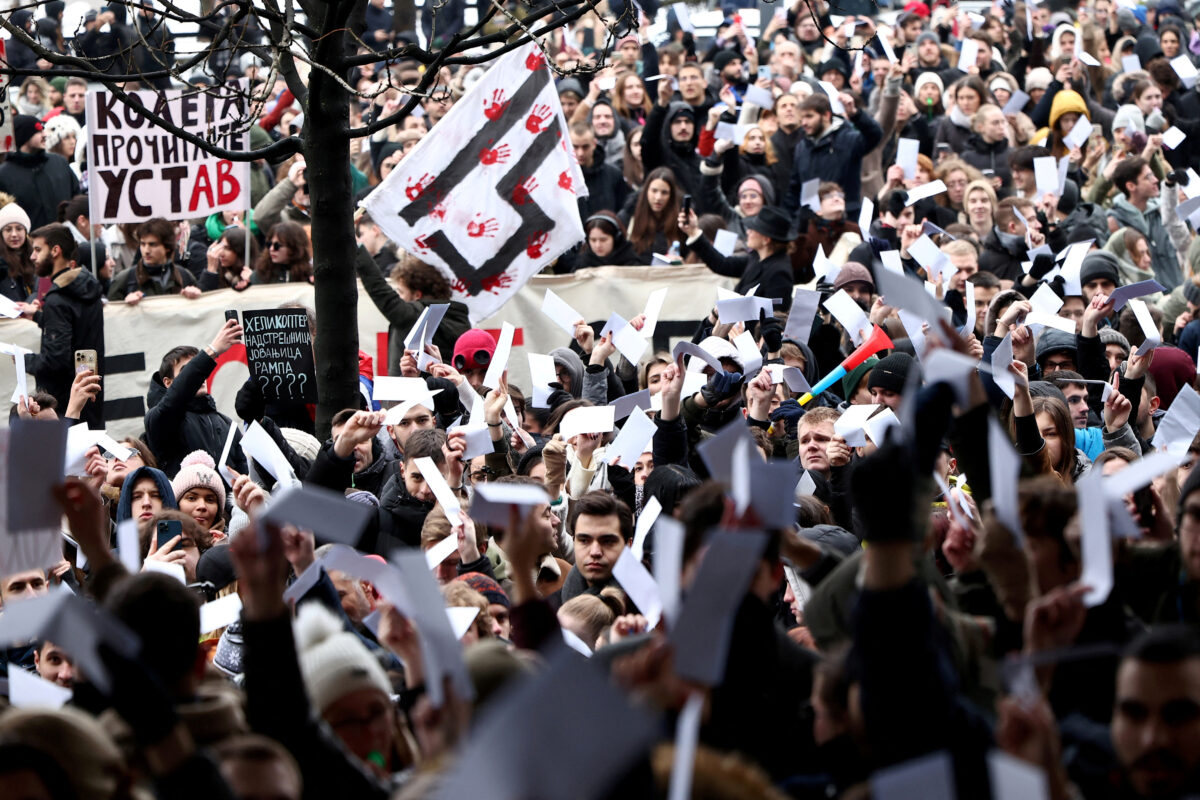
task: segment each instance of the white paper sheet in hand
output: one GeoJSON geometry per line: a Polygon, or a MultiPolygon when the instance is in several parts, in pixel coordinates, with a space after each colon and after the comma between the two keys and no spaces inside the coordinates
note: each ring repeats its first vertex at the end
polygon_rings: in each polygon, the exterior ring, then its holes
{"type": "Polygon", "coordinates": [[[896,159],[896,165],[903,169],[906,181],[916,179],[920,141],[916,139],[901,138],[897,140],[896,159]]]}
{"type": "Polygon", "coordinates": [[[1166,288],[1155,280],[1151,279],[1118,287],[1110,294],[1110,300],[1114,302],[1114,311],[1120,312],[1129,300],[1158,292],[1165,292],[1166,288]]]}
{"type": "Polygon", "coordinates": [[[469,510],[469,515],[473,521],[502,528],[509,524],[509,508],[516,505],[518,512],[518,519],[523,519],[533,507],[550,503],[551,499],[542,486],[514,484],[500,484],[489,482],[476,485],[469,510]]]}
{"type": "Polygon", "coordinates": [[[870,777],[871,797],[875,800],[956,800],[956,795],[954,787],[953,766],[949,755],[944,750],[877,771],[870,777]]]}
{"type": "Polygon", "coordinates": [[[691,792],[695,762],[695,756],[705,696],[700,692],[691,692],[677,719],[675,737],[675,743],[669,792],[667,800],[688,800],[693,796],[691,792]]]}
{"type": "Polygon", "coordinates": [[[1013,535],[1018,545],[1022,545],[1024,534],[1019,512],[1018,491],[1021,466],[1021,459],[1014,449],[1008,436],[993,416],[988,418],[988,453],[992,498],[997,518],[1013,535]]]}
{"type": "Polygon", "coordinates": [[[662,507],[657,497],[651,496],[649,500],[645,503],[637,519],[635,527],[635,533],[631,548],[633,557],[640,562],[644,555],[645,542],[650,532],[661,513],[662,507]]]}
{"type": "Polygon", "coordinates": [[[838,90],[833,84],[826,81],[819,81],[820,86],[828,97],[832,113],[836,116],[845,116],[846,111],[844,106],[840,100],[838,90]]]}
{"type": "Polygon", "coordinates": [[[993,800],[1049,800],[1049,787],[1047,777],[1043,770],[1000,750],[993,750],[987,756],[993,800]]]}
{"type": "Polygon", "coordinates": [[[1163,144],[1170,149],[1176,149],[1186,138],[1186,134],[1177,127],[1173,126],[1163,133],[1163,144]]]}
{"type": "Polygon", "coordinates": [[[1101,63],[1089,53],[1083,49],[1079,49],[1076,54],[1080,62],[1088,66],[1100,67],[1101,63]]]}
{"type": "Polygon", "coordinates": [[[73,698],[73,691],[25,670],[10,661],[8,665],[8,698],[13,708],[38,708],[59,709],[73,698]]]}
{"type": "Polygon", "coordinates": [[[427,564],[430,569],[434,569],[442,563],[452,553],[457,550],[457,530],[443,538],[443,539],[424,551],[427,564]]]}
{"type": "Polygon", "coordinates": [[[1165,449],[1172,454],[1180,456],[1184,455],[1197,430],[1200,430],[1200,396],[1189,385],[1183,384],[1164,417],[1160,421],[1151,443],[1157,449],[1165,449]]]}
{"type": "Polygon", "coordinates": [[[812,330],[812,326],[820,301],[820,293],[814,290],[799,288],[794,289],[791,307],[784,331],[784,338],[792,339],[806,344],[812,330]]]}
{"type": "Polygon", "coordinates": [[[926,235],[921,235],[908,249],[909,255],[925,268],[930,280],[936,283],[940,281],[942,266],[946,260],[945,256],[933,241],[926,235]]]}
{"type": "Polygon", "coordinates": [[[549,385],[557,380],[556,371],[553,357],[548,355],[535,353],[527,353],[533,394],[531,405],[535,408],[547,408],[549,395],[553,390],[549,385]]]}
{"type": "Polygon", "coordinates": [[[1140,58],[1135,54],[1130,55],[1121,56],[1122,71],[1126,73],[1136,72],[1141,70],[1141,65],[1140,58]]]}
{"type": "Polygon", "coordinates": [[[722,324],[731,324],[747,320],[753,320],[757,321],[762,313],[769,315],[773,312],[773,304],[771,299],[754,296],[718,300],[716,306],[719,319],[722,324]]]}
{"type": "Polygon", "coordinates": [[[454,494],[441,471],[429,457],[415,458],[415,463],[437,501],[441,506],[446,516],[453,523],[460,508],[458,497],[454,494]]]}
{"type": "Polygon", "coordinates": [[[1134,349],[1137,353],[1143,355],[1161,344],[1161,334],[1150,313],[1144,301],[1135,298],[1129,300],[1128,304],[1133,310],[1135,316],[1142,330],[1145,340],[1134,349]]]}
{"type": "Polygon", "coordinates": [[[569,335],[573,337],[576,323],[583,320],[583,316],[551,290],[547,289],[541,308],[542,312],[569,335]]]}
{"type": "Polygon", "coordinates": [[[622,355],[632,364],[636,365],[649,344],[649,343],[633,325],[627,324],[612,333],[612,342],[618,352],[622,355]]]}
{"type": "Polygon", "coordinates": [[[234,593],[203,604],[200,608],[200,634],[206,634],[227,626],[239,619],[242,607],[241,597],[234,593]]]}
{"type": "Polygon", "coordinates": [[[606,433],[612,431],[615,426],[615,420],[614,409],[610,406],[600,406],[596,407],[582,407],[571,410],[564,416],[559,426],[559,432],[565,442],[577,435],[592,433],[606,433]]]}
{"type": "Polygon", "coordinates": [[[992,376],[995,383],[1010,399],[1014,398],[1016,382],[1016,375],[1007,368],[1013,363],[1013,345],[1010,331],[1004,338],[994,351],[991,358],[992,376]]]}
{"type": "Polygon", "coordinates": [[[358,545],[363,532],[374,513],[372,507],[345,499],[344,494],[311,485],[292,487],[276,495],[261,518],[263,524],[270,523],[280,526],[292,525],[302,530],[311,530],[319,542],[333,542],[354,545],[358,545]]]}
{"type": "Polygon", "coordinates": [[[956,64],[956,68],[960,71],[965,73],[969,71],[970,67],[975,66],[978,60],[979,42],[971,38],[967,38],[962,41],[961,48],[956,64]]]}
{"type": "Polygon", "coordinates": [[[856,345],[862,344],[865,331],[871,326],[866,314],[858,304],[848,294],[843,288],[824,301],[823,305],[843,327],[856,345]]]}
{"type": "Polygon", "coordinates": [[[820,178],[814,178],[804,182],[801,187],[801,196],[800,205],[810,207],[816,214],[820,209],[820,201],[819,194],[820,178]]]}
{"type": "Polygon", "coordinates": [[[858,219],[858,224],[860,228],[861,234],[864,240],[868,237],[870,226],[874,218],[874,203],[868,198],[863,198],[858,219]]]}
{"type": "Polygon", "coordinates": [[[662,603],[658,593],[658,589],[651,574],[634,555],[629,548],[623,548],[613,568],[613,575],[647,621],[650,630],[656,627],[662,615],[662,603]]]}
{"type": "MultiPolygon", "coordinates": [[[[707,366],[717,370],[723,369],[719,359],[698,345],[688,341],[679,341],[672,350],[672,359],[676,361],[681,354],[685,354],[707,366]]],[[[703,365],[693,368],[690,361],[686,367],[690,371],[703,369],[703,365]]]]}
{"type": "Polygon", "coordinates": [[[643,312],[645,320],[640,333],[646,339],[652,338],[654,332],[669,290],[669,286],[653,291],[648,297],[643,312]]]}
{"type": "Polygon", "coordinates": [[[743,363],[742,371],[748,381],[761,369],[763,360],[761,351],[755,341],[753,335],[750,331],[744,331],[735,338],[733,342],[743,363]]]}
{"type": "Polygon", "coordinates": [[[1183,54],[1171,60],[1169,63],[1188,89],[1192,88],[1196,83],[1199,74],[1196,67],[1192,62],[1189,54],[1183,54]]]}
{"type": "Polygon", "coordinates": [[[1079,583],[1092,588],[1084,598],[1085,605],[1090,608],[1101,604],[1108,598],[1113,586],[1112,542],[1109,525],[1108,506],[1104,491],[1104,476],[1100,470],[1091,470],[1076,482],[1080,519],[1082,568],[1079,583]]]}
{"type": "Polygon", "coordinates": [[[281,484],[285,486],[298,484],[298,482],[286,458],[275,442],[258,422],[254,421],[247,428],[240,441],[243,452],[248,461],[252,459],[257,462],[265,469],[281,484]]]}
{"type": "Polygon", "coordinates": [[[866,445],[866,433],[864,429],[869,417],[879,411],[882,406],[877,404],[852,404],[839,416],[834,425],[834,433],[843,438],[849,447],[861,447],[866,445]]]}
{"type": "Polygon", "coordinates": [[[1030,100],[1030,96],[1024,92],[1018,89],[1010,97],[1003,109],[1005,116],[1021,112],[1030,100]]]}
{"type": "Polygon", "coordinates": [[[1036,185],[1036,194],[1037,200],[1047,194],[1054,195],[1058,194],[1058,167],[1056,159],[1052,157],[1038,157],[1033,160],[1036,185]]]}
{"type": "Polygon", "coordinates": [[[725,229],[721,229],[716,231],[713,241],[713,246],[718,252],[727,257],[732,255],[736,249],[737,241],[737,235],[733,232],[725,229]]]}
{"type": "Polygon", "coordinates": [[[1073,127],[1070,133],[1063,139],[1063,143],[1069,148],[1083,148],[1091,134],[1094,127],[1090,121],[1084,116],[1080,116],[1073,127]]]}
{"type": "Polygon", "coordinates": [[[944,182],[940,180],[936,180],[914,188],[907,193],[906,208],[921,200],[946,192],[947,188],[944,182]]]}
{"type": "Polygon", "coordinates": [[[498,387],[501,378],[507,367],[515,332],[515,328],[511,323],[503,322],[501,332],[492,359],[489,363],[483,382],[484,388],[493,389],[498,387]]]}
{"type": "Polygon", "coordinates": [[[749,85],[743,96],[744,101],[757,105],[761,108],[772,108],[774,99],[770,91],[754,85],[749,85]]]}
{"type": "Polygon", "coordinates": [[[1030,303],[1034,310],[1039,310],[1052,315],[1057,314],[1065,302],[1046,284],[1042,282],[1034,294],[1030,298],[1030,303]]]}
{"type": "Polygon", "coordinates": [[[631,471],[657,430],[656,423],[652,420],[639,408],[634,408],[615,439],[605,450],[605,461],[611,465],[620,457],[620,466],[631,471]]]}

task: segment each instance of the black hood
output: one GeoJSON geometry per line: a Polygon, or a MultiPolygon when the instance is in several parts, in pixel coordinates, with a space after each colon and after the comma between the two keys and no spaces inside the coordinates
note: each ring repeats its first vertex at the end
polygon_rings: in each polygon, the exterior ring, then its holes
{"type": "Polygon", "coordinates": [[[87,270],[80,269],[77,275],[65,286],[55,286],[51,291],[61,292],[83,303],[90,303],[99,300],[102,294],[102,288],[98,280],[87,270]]]}
{"type": "Polygon", "coordinates": [[[696,121],[696,114],[694,109],[685,102],[672,102],[668,109],[666,119],[661,134],[664,146],[674,149],[681,149],[685,148],[690,152],[694,149],[698,141],[700,123],[696,121]],[[686,115],[694,122],[692,138],[687,142],[675,142],[671,136],[671,126],[673,121],[681,115],[686,115]]]}

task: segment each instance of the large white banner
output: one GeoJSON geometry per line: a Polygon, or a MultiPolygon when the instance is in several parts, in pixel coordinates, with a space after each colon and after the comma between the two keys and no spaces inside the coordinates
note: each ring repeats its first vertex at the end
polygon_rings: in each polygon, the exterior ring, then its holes
{"type": "MultiPolygon", "coordinates": [[[[219,159],[150,122],[139,108],[103,89],[92,86],[87,95],[89,191],[92,223],[129,223],[159,217],[175,220],[203,217],[222,210],[244,210],[250,206],[249,163],[219,159]]],[[[142,107],[183,129],[229,150],[248,150],[248,134],[236,132],[245,116],[245,98],[232,93],[216,96],[189,90],[145,91],[130,92],[141,101],[142,107]]]]}
{"type": "Polygon", "coordinates": [[[551,75],[540,49],[532,43],[501,58],[363,202],[375,223],[403,249],[438,267],[452,284],[455,299],[466,303],[475,322],[493,315],[529,278],[584,237],[576,199],[588,191],[572,150],[567,126],[551,75]]]}
{"type": "MultiPolygon", "coordinates": [[[[670,287],[653,339],[656,349],[666,350],[677,340],[691,337],[698,321],[716,305],[716,286],[731,287],[735,280],[717,276],[701,265],[665,267],[601,267],[563,276],[537,275],[519,290],[499,312],[478,326],[496,332],[505,321],[517,327],[509,368],[512,383],[530,393],[527,352],[544,353],[570,343],[563,331],[539,310],[548,287],[599,327],[614,311],[629,319],[641,312],[653,290],[670,287]]],[[[114,436],[141,435],[150,380],[165,352],[178,345],[206,346],[223,323],[225,309],[252,310],[275,308],[290,301],[313,305],[313,287],[303,283],[257,286],[242,292],[223,290],[206,293],[194,301],[176,296],[148,297],[135,306],[112,302],[105,309],[106,371],[104,376],[107,430],[114,436]]],[[[360,291],[357,320],[361,350],[372,356],[376,375],[387,369],[388,325],[364,291],[360,291]]],[[[237,346],[221,359],[209,385],[221,411],[233,417],[235,394],[249,375],[243,348],[237,346]]],[[[40,349],[40,329],[29,320],[0,320],[0,342],[15,343],[35,352],[40,349]]],[[[10,397],[15,387],[15,370],[11,356],[0,356],[0,397],[10,397]]],[[[0,414],[0,428],[7,425],[8,413],[0,414]]],[[[317,318],[317,337],[327,324],[317,318]]]]}

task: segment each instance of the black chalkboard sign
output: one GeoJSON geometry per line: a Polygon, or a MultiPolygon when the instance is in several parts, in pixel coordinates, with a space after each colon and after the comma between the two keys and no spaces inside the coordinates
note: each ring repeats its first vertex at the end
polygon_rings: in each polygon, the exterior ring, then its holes
{"type": "Polygon", "coordinates": [[[251,378],[259,384],[267,401],[317,402],[314,358],[307,314],[302,308],[243,311],[244,341],[251,378]]]}

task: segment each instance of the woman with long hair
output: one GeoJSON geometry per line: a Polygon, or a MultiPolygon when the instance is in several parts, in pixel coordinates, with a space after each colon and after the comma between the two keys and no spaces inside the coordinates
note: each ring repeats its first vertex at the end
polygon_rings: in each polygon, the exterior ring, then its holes
{"type": "Polygon", "coordinates": [[[674,242],[682,242],[684,237],[678,226],[678,217],[681,204],[681,191],[672,169],[660,166],[648,174],[641,190],[638,194],[633,212],[627,223],[630,241],[642,264],[650,264],[654,253],[666,254],[674,242]]]}
{"type": "Polygon", "coordinates": [[[28,235],[31,224],[28,214],[8,195],[0,195],[0,199],[6,198],[10,201],[0,207],[0,239],[3,243],[3,261],[0,265],[0,294],[14,302],[26,302],[36,294],[37,280],[31,254],[32,248],[28,235]]]}
{"type": "Polygon", "coordinates": [[[635,128],[643,126],[653,107],[651,100],[640,77],[634,72],[622,72],[617,75],[611,101],[621,126],[627,134],[635,128]]]}
{"type": "Polygon", "coordinates": [[[253,274],[249,264],[258,258],[259,248],[253,237],[249,238],[250,256],[249,263],[246,259],[247,236],[244,227],[231,226],[222,232],[218,239],[207,250],[207,268],[199,277],[200,288],[205,291],[223,288],[232,288],[238,291],[248,288],[252,282],[253,274]]]}
{"type": "Polygon", "coordinates": [[[644,168],[641,156],[644,127],[638,126],[627,132],[622,165],[623,175],[627,184],[635,190],[640,190],[644,181],[644,168]]]}
{"type": "Polygon", "coordinates": [[[985,179],[983,174],[974,167],[957,158],[953,158],[940,163],[935,172],[935,177],[945,183],[947,191],[937,196],[935,200],[938,204],[954,211],[960,222],[966,222],[964,205],[967,185],[973,181],[985,179]]]}
{"type": "Polygon", "coordinates": [[[609,210],[601,210],[590,216],[584,223],[586,240],[574,267],[574,269],[607,265],[612,266],[639,265],[644,263],[627,238],[624,229],[616,213],[609,210]]]}
{"type": "Polygon", "coordinates": [[[971,119],[982,104],[991,100],[991,96],[984,83],[978,76],[970,75],[961,79],[948,89],[947,93],[954,98],[954,105],[946,116],[939,122],[935,138],[935,153],[940,145],[948,145],[950,153],[961,153],[973,131],[971,119]]]}
{"type": "Polygon", "coordinates": [[[1054,474],[1065,486],[1070,486],[1091,467],[1090,459],[1075,448],[1075,431],[1069,410],[1064,402],[1055,397],[1031,397],[1028,385],[1028,374],[1026,365],[1018,359],[1012,362],[1016,378],[1012,410],[1012,430],[1018,451],[1029,464],[1044,474],[1054,474]]]}
{"type": "Polygon", "coordinates": [[[249,280],[253,285],[306,281],[311,283],[313,275],[311,259],[311,246],[306,231],[300,224],[293,222],[278,222],[269,231],[266,248],[261,252],[256,261],[254,273],[249,280]]]}

